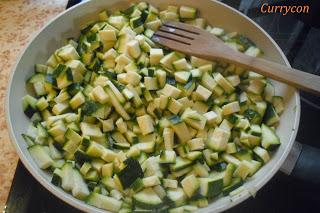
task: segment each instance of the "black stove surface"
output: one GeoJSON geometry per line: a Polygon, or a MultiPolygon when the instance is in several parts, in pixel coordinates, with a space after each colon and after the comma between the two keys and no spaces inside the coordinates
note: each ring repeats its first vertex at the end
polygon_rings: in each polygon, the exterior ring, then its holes
{"type": "MultiPolygon", "coordinates": [[[[253,0],[224,0],[223,2],[237,9],[246,14],[266,30],[275,40],[286,54],[290,62],[293,67],[308,72],[320,75],[320,39],[319,18],[320,10],[319,1],[315,0],[305,1],[299,1],[311,5],[311,10],[316,10],[316,16],[307,18],[293,14],[289,14],[285,16],[278,14],[262,14],[260,11],[261,1],[253,0]]],[[[250,198],[246,201],[227,211],[228,213],[245,212],[259,212],[263,213],[278,212],[284,213],[301,212],[320,212],[320,185],[316,185],[304,182],[285,175],[279,172],[258,192],[255,198],[250,198]]],[[[57,198],[39,184],[29,173],[19,161],[9,196],[5,212],[10,213],[47,213],[66,212],[71,213],[80,211],[66,204],[57,198]]],[[[320,144],[317,140],[318,136],[320,116],[320,98],[302,92],[301,103],[301,120],[298,134],[297,141],[319,147],[320,149],[320,144]]],[[[69,0],[68,7],[80,2],[80,0],[69,0]]],[[[284,3],[288,4],[289,0],[285,1],[276,1],[277,4],[284,3]]],[[[263,1],[271,4],[275,1],[263,1]]]]}

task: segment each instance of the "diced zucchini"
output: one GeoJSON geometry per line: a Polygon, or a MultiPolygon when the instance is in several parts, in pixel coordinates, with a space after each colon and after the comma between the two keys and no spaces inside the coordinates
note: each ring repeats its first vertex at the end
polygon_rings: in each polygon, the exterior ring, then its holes
{"type": "Polygon", "coordinates": [[[252,176],[261,168],[262,164],[261,162],[255,160],[251,160],[250,163],[250,172],[249,176],[252,176]]]}
{"type": "Polygon", "coordinates": [[[110,16],[108,20],[108,23],[114,27],[119,30],[123,27],[126,22],[126,18],[124,16],[120,16],[120,15],[118,16],[110,16]]]}
{"type": "Polygon", "coordinates": [[[132,85],[135,86],[136,86],[140,83],[141,77],[137,72],[132,71],[128,71],[126,75],[126,82],[127,82],[132,85]]]}
{"type": "Polygon", "coordinates": [[[203,130],[205,126],[206,122],[206,118],[202,115],[196,111],[189,108],[187,108],[184,112],[181,117],[183,121],[187,123],[190,126],[198,130],[203,130]]]}
{"type": "Polygon", "coordinates": [[[35,64],[35,72],[42,73],[46,73],[48,69],[48,66],[43,64],[35,64]]]}
{"type": "Polygon", "coordinates": [[[106,90],[105,90],[109,96],[110,98],[110,100],[115,109],[125,120],[129,120],[130,118],[130,117],[123,107],[117,99],[115,95],[110,88],[106,88],[106,90]]]}
{"type": "Polygon", "coordinates": [[[150,29],[154,31],[156,31],[160,28],[161,24],[162,24],[160,19],[156,19],[156,20],[148,22],[147,24],[146,22],[146,28],[150,29]]]}
{"type": "Polygon", "coordinates": [[[154,130],[153,122],[152,118],[148,115],[142,115],[144,116],[137,117],[137,121],[141,130],[143,135],[146,135],[153,132],[154,130]]]}
{"type": "Polygon", "coordinates": [[[99,13],[99,20],[102,21],[107,21],[108,17],[108,15],[107,11],[103,11],[99,13]]]}
{"type": "Polygon", "coordinates": [[[164,88],[161,91],[162,94],[169,96],[176,99],[177,98],[180,96],[181,92],[182,91],[177,88],[169,84],[165,84],[164,88]]]}
{"type": "Polygon", "coordinates": [[[93,124],[82,122],[81,121],[80,126],[81,130],[83,135],[90,136],[101,137],[102,135],[101,129],[97,126],[93,124]]]}
{"type": "Polygon", "coordinates": [[[67,101],[66,102],[58,103],[57,103],[53,106],[52,111],[55,115],[59,115],[64,113],[69,107],[69,105],[67,101]]]}
{"type": "Polygon", "coordinates": [[[262,51],[258,48],[254,46],[250,46],[244,53],[247,55],[255,57],[260,56],[258,55],[262,54],[262,51]]]}
{"type": "Polygon", "coordinates": [[[84,104],[85,100],[85,97],[81,91],[79,91],[70,101],[69,103],[72,109],[75,109],[79,107],[83,104],[84,104]]]}
{"type": "Polygon", "coordinates": [[[275,93],[275,89],[273,85],[271,83],[267,82],[263,92],[264,98],[265,100],[271,103],[272,101],[272,99],[275,93]]]}
{"type": "Polygon", "coordinates": [[[224,29],[216,27],[214,27],[210,30],[210,34],[211,33],[217,36],[222,36],[224,33],[224,29]]]}
{"type": "Polygon", "coordinates": [[[205,19],[197,17],[197,9],[189,6],[176,6],[170,5],[162,12],[148,2],[133,3],[128,8],[109,15],[106,11],[98,12],[98,21],[90,23],[80,31],[80,38],[71,38],[51,55],[45,64],[35,64],[33,75],[27,79],[27,89],[35,95],[25,95],[22,99],[22,105],[25,115],[30,118],[31,124],[26,134],[22,134],[32,158],[39,167],[52,173],[52,183],[88,204],[107,211],[124,213],[135,212],[154,212],[187,213],[209,205],[209,201],[216,199],[221,195],[230,195],[232,200],[245,189],[241,186],[247,178],[252,176],[271,159],[271,151],[281,144],[275,129],[280,120],[280,116],[285,107],[283,98],[275,95],[275,88],[269,80],[262,75],[225,62],[210,61],[171,50],[156,43],[152,39],[163,23],[180,21],[214,34],[233,49],[255,57],[263,52],[249,39],[237,33],[227,33],[222,29],[207,24],[205,19]]]}
{"type": "Polygon", "coordinates": [[[263,124],[262,125],[261,129],[262,133],[262,139],[261,143],[262,147],[263,147],[268,150],[272,150],[279,146],[280,144],[280,140],[278,136],[276,134],[274,130],[267,126],[263,124]]]}
{"type": "Polygon", "coordinates": [[[45,169],[49,167],[53,164],[53,161],[50,156],[49,153],[47,153],[44,147],[40,145],[34,145],[30,147],[29,146],[28,150],[31,156],[39,167],[42,169],[45,169]]]}
{"type": "Polygon", "coordinates": [[[151,176],[143,178],[142,181],[145,188],[149,187],[153,187],[159,185],[160,185],[160,181],[158,176],[154,175],[155,176],[151,176]]]}
{"type": "Polygon", "coordinates": [[[146,209],[155,209],[161,207],[163,204],[162,200],[160,198],[154,191],[152,188],[147,188],[137,193],[133,196],[134,204],[139,207],[146,209]]]}
{"type": "Polygon", "coordinates": [[[131,40],[131,41],[127,43],[127,48],[128,52],[130,55],[131,56],[134,58],[138,58],[140,56],[141,52],[140,45],[139,47],[139,42],[136,40],[131,40]]]}
{"type": "Polygon", "coordinates": [[[174,73],[175,79],[176,81],[184,84],[187,83],[190,77],[191,73],[188,71],[179,71],[174,73]]]}
{"type": "Polygon", "coordinates": [[[160,61],[163,57],[164,56],[163,51],[162,49],[151,48],[150,51],[150,64],[152,65],[156,65],[160,63],[160,61]]]}
{"type": "Polygon", "coordinates": [[[99,85],[95,87],[91,92],[96,101],[102,104],[104,104],[108,102],[109,101],[109,97],[108,95],[100,85],[99,85]]]}
{"type": "Polygon", "coordinates": [[[204,65],[208,65],[212,64],[212,62],[202,59],[198,58],[194,56],[191,56],[191,62],[192,66],[197,68],[202,66],[204,65]]]}
{"type": "Polygon", "coordinates": [[[222,108],[224,116],[225,115],[227,115],[241,111],[240,110],[240,106],[238,102],[239,101],[234,101],[236,102],[232,102],[223,106],[222,108]]]}
{"type": "Polygon", "coordinates": [[[174,130],[170,128],[164,128],[163,133],[164,145],[166,150],[171,150],[173,149],[174,141],[174,130]]]}
{"type": "Polygon", "coordinates": [[[100,40],[104,43],[105,42],[116,41],[117,39],[116,31],[111,29],[106,29],[108,30],[100,30],[99,32],[99,36],[100,40]]]}
{"type": "Polygon", "coordinates": [[[64,164],[64,165],[61,169],[61,173],[62,179],[61,186],[64,190],[69,191],[71,191],[73,189],[74,185],[74,171],[73,166],[71,162],[68,162],[64,164]]]}
{"type": "Polygon", "coordinates": [[[222,151],[226,150],[228,141],[230,137],[230,132],[225,130],[218,127],[216,127],[213,132],[211,136],[209,136],[208,146],[212,149],[216,151],[222,151]]]}
{"type": "Polygon", "coordinates": [[[214,73],[213,76],[214,74],[214,78],[217,83],[229,94],[233,92],[236,89],[219,73],[214,73]]]}
{"type": "Polygon", "coordinates": [[[226,161],[226,162],[234,165],[237,166],[240,164],[240,161],[236,158],[233,156],[229,154],[225,154],[227,153],[223,154],[222,155],[222,159],[226,161]]]}
{"type": "Polygon", "coordinates": [[[143,182],[141,178],[137,178],[133,183],[131,186],[132,189],[136,192],[141,191],[144,187],[143,182]]]}
{"type": "Polygon", "coordinates": [[[107,86],[114,94],[118,101],[122,104],[125,102],[125,98],[124,97],[117,87],[110,81],[107,81],[107,86]]]}
{"type": "Polygon", "coordinates": [[[239,178],[233,178],[230,184],[227,186],[223,188],[223,195],[228,195],[229,193],[243,185],[243,181],[242,179],[238,177],[239,178]]]}
{"type": "Polygon", "coordinates": [[[243,180],[245,180],[250,173],[250,163],[248,161],[244,160],[243,161],[242,160],[238,166],[237,166],[236,170],[235,170],[233,175],[236,177],[240,177],[243,180]]]}
{"type": "Polygon", "coordinates": [[[165,86],[166,82],[166,72],[160,69],[158,69],[157,71],[156,69],[155,76],[157,77],[160,89],[161,88],[163,88],[165,86]]]}
{"type": "Polygon", "coordinates": [[[173,53],[170,53],[161,58],[160,63],[161,64],[165,67],[172,70],[173,68],[172,64],[173,62],[178,60],[180,58],[176,52],[171,52],[173,53]]]}
{"type": "Polygon", "coordinates": [[[176,161],[176,155],[175,151],[165,150],[163,150],[160,154],[160,156],[159,163],[163,163],[167,164],[168,163],[175,163],[176,161]]]}
{"type": "Polygon", "coordinates": [[[186,6],[181,6],[179,10],[179,14],[181,18],[192,19],[194,19],[196,16],[197,10],[194,8],[186,6]]]}
{"type": "Polygon", "coordinates": [[[226,79],[230,82],[233,87],[235,87],[239,85],[240,83],[240,79],[238,75],[231,75],[233,76],[228,76],[226,79]]]}
{"type": "Polygon", "coordinates": [[[234,170],[235,172],[236,166],[233,164],[229,163],[226,168],[224,174],[223,183],[223,187],[225,187],[231,184],[233,176],[234,170]]]}
{"type": "Polygon", "coordinates": [[[179,187],[175,189],[168,189],[167,192],[167,196],[170,201],[176,206],[180,206],[186,203],[187,199],[187,197],[183,189],[179,187]]]}
{"type": "Polygon", "coordinates": [[[60,49],[59,48],[58,55],[58,56],[62,58],[63,60],[67,61],[72,60],[76,60],[80,58],[80,57],[76,50],[72,45],[69,44],[65,46],[60,49]]]}
{"type": "Polygon", "coordinates": [[[206,24],[206,20],[202,18],[195,18],[197,19],[189,20],[185,20],[185,24],[186,23],[199,28],[201,29],[205,29],[206,24]]]}
{"type": "Polygon", "coordinates": [[[43,97],[42,97],[39,99],[38,100],[36,104],[36,107],[41,111],[42,111],[48,107],[49,105],[47,100],[43,97]]]}
{"type": "Polygon", "coordinates": [[[77,169],[73,169],[73,181],[72,195],[77,198],[81,200],[82,200],[86,199],[89,194],[89,190],[87,185],[79,171],[77,169]]]}
{"type": "Polygon", "coordinates": [[[208,111],[210,112],[206,112],[204,115],[204,116],[206,119],[208,124],[214,124],[218,115],[213,111],[208,111]]]}
{"type": "Polygon", "coordinates": [[[203,102],[201,101],[195,101],[193,105],[192,104],[192,109],[197,111],[199,113],[203,114],[207,112],[209,108],[209,106],[203,102]]]}
{"type": "Polygon", "coordinates": [[[199,150],[203,150],[205,146],[204,141],[204,139],[202,138],[195,138],[187,142],[188,145],[190,150],[192,151],[199,150]]]}
{"type": "Polygon", "coordinates": [[[282,97],[280,96],[273,96],[272,99],[272,104],[275,109],[276,112],[279,116],[284,110],[284,101],[282,97]]]}
{"type": "Polygon", "coordinates": [[[199,96],[202,101],[207,101],[211,95],[212,93],[211,91],[200,85],[199,85],[196,90],[195,93],[196,95],[197,93],[198,98],[199,96]]]}
{"type": "Polygon", "coordinates": [[[172,118],[171,120],[171,126],[174,131],[177,135],[181,143],[185,143],[191,139],[191,136],[189,131],[185,123],[186,122],[181,121],[175,122],[172,118]]]}
{"type": "Polygon", "coordinates": [[[170,98],[168,102],[167,109],[174,114],[178,114],[182,108],[182,104],[178,101],[173,98],[170,98]]]}
{"type": "Polygon", "coordinates": [[[175,70],[179,71],[186,70],[190,70],[192,68],[190,64],[189,64],[185,58],[181,58],[181,59],[174,61],[172,64],[175,70]]]}
{"type": "Polygon", "coordinates": [[[231,154],[238,152],[237,151],[237,147],[235,143],[229,143],[227,144],[226,153],[231,154]]]}
{"type": "Polygon", "coordinates": [[[151,90],[157,90],[158,88],[158,82],[156,77],[144,77],[144,82],[146,89],[150,91],[151,90]]]}
{"type": "Polygon", "coordinates": [[[200,194],[210,199],[215,197],[219,195],[222,192],[223,188],[223,173],[219,174],[217,174],[213,177],[203,178],[199,178],[200,186],[200,194]]]}
{"type": "Polygon", "coordinates": [[[262,148],[257,146],[257,147],[254,148],[253,151],[257,157],[261,160],[262,160],[263,163],[267,163],[270,159],[270,157],[268,151],[262,148]]]}
{"type": "Polygon", "coordinates": [[[122,186],[124,189],[130,187],[133,182],[138,178],[142,178],[143,176],[143,172],[140,165],[138,161],[132,158],[128,158],[124,163],[126,164],[126,167],[123,169],[117,174],[122,186]]]}
{"type": "Polygon", "coordinates": [[[163,179],[163,184],[165,188],[177,189],[178,187],[178,181],[173,179],[163,179]]]}
{"type": "Polygon", "coordinates": [[[185,177],[181,182],[182,187],[186,195],[190,198],[196,193],[200,186],[200,184],[197,178],[193,175],[188,175],[190,176],[185,177]]]}
{"type": "Polygon", "coordinates": [[[176,157],[176,161],[175,163],[170,165],[170,170],[174,171],[178,171],[190,166],[193,164],[193,161],[183,158],[179,157],[176,157]]]}
{"type": "Polygon", "coordinates": [[[60,168],[56,168],[53,173],[52,176],[51,183],[52,183],[57,186],[61,186],[62,178],[62,172],[60,168]]]}
{"type": "Polygon", "coordinates": [[[92,191],[87,200],[86,202],[90,205],[109,211],[113,212],[117,212],[119,211],[121,207],[123,202],[114,198],[106,196],[93,192],[92,191]]]}

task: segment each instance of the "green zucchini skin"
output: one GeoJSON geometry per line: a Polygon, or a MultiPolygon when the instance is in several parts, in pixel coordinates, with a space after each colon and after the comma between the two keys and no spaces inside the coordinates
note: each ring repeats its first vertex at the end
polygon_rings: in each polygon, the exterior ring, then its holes
{"type": "Polygon", "coordinates": [[[140,165],[138,161],[132,158],[129,158],[125,160],[126,167],[118,173],[118,176],[120,180],[123,187],[126,188],[130,187],[137,179],[138,178],[142,178],[144,174],[140,165]]]}

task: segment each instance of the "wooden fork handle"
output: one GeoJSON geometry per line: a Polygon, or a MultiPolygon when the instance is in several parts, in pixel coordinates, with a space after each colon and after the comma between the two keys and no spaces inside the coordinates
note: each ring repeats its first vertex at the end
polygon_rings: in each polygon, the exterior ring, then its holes
{"type": "Polygon", "coordinates": [[[251,70],[258,73],[275,80],[285,83],[294,87],[320,96],[320,76],[315,75],[295,69],[276,63],[266,60],[262,58],[251,57],[244,54],[233,51],[226,51],[230,53],[226,53],[223,57],[215,56],[214,57],[214,53],[210,54],[210,53],[198,56],[204,58],[211,60],[220,60],[240,66],[248,70],[251,70]]]}
{"type": "Polygon", "coordinates": [[[276,63],[260,58],[253,58],[249,64],[248,63],[248,68],[254,70],[258,73],[278,81],[285,83],[294,87],[314,94],[320,96],[320,76],[312,74],[305,72],[276,63]]]}

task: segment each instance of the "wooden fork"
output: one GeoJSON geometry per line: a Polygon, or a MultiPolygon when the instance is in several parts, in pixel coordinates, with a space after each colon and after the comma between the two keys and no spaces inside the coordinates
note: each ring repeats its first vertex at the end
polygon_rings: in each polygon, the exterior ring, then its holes
{"type": "Polygon", "coordinates": [[[212,34],[204,30],[185,24],[177,22],[167,22],[160,27],[153,35],[152,40],[162,45],[186,54],[209,60],[216,60],[231,63],[273,79],[290,85],[299,89],[307,91],[320,96],[320,76],[315,75],[281,65],[267,60],[246,55],[245,54],[234,50],[228,46],[221,40],[212,34]]]}

